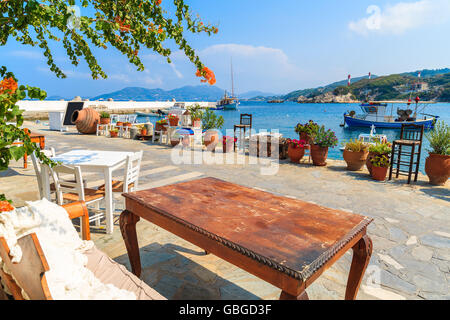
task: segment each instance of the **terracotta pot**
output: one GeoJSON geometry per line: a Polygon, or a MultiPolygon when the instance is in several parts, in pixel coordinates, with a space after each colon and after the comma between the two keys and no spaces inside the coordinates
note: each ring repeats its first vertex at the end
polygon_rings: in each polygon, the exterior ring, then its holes
{"type": "Polygon", "coordinates": [[[326,161],[328,154],[328,147],[324,147],[324,148],[317,145],[311,145],[311,152],[310,150],[312,161],[313,159],[313,164],[316,166],[325,166],[327,165],[326,161]]]}
{"type": "Polygon", "coordinates": [[[305,141],[309,144],[312,144],[312,139],[307,133],[303,132],[302,131],[299,135],[300,140],[304,140],[305,141]]]}
{"type": "Polygon", "coordinates": [[[374,180],[381,181],[385,181],[386,179],[387,173],[389,168],[387,167],[379,167],[373,166],[372,169],[372,177],[374,180]]]}
{"type": "MultiPolygon", "coordinates": [[[[369,153],[366,160],[366,165],[368,172],[369,170],[369,175],[372,175],[372,171],[373,165],[371,161],[375,156],[378,156],[382,154],[371,152],[369,152],[369,153]]],[[[386,153],[388,154],[383,154],[386,155],[389,159],[390,157],[390,153],[386,153]]]]}
{"type": "Polygon", "coordinates": [[[179,118],[169,118],[169,123],[171,127],[175,127],[178,126],[179,118]]]}
{"type": "Polygon", "coordinates": [[[89,134],[96,133],[97,129],[97,125],[100,121],[100,116],[98,112],[91,108],[83,108],[85,109],[75,111],[72,115],[71,122],[75,124],[77,129],[80,133],[89,134]]]}
{"type": "Polygon", "coordinates": [[[110,118],[100,118],[100,124],[110,124],[111,120],[110,118]]]}
{"type": "Polygon", "coordinates": [[[155,127],[155,131],[167,131],[167,129],[166,125],[163,125],[159,123],[156,123],[155,127]]]}
{"type": "Polygon", "coordinates": [[[201,119],[194,119],[193,124],[194,127],[196,128],[200,128],[201,126],[201,119]]]}
{"type": "Polygon", "coordinates": [[[223,143],[223,153],[227,153],[235,151],[234,150],[234,142],[232,141],[230,142],[223,143]]]}
{"type": "Polygon", "coordinates": [[[110,131],[110,137],[113,138],[118,137],[118,132],[112,131],[110,131]]]}
{"type": "Polygon", "coordinates": [[[122,124],[124,125],[122,126],[126,127],[130,127],[133,125],[131,123],[127,122],[122,124]]]}
{"type": "Polygon", "coordinates": [[[173,147],[177,146],[180,142],[180,140],[176,139],[175,140],[171,140],[171,146],[173,147]]]}
{"type": "Polygon", "coordinates": [[[305,153],[305,149],[300,147],[296,148],[291,145],[289,145],[288,150],[288,155],[290,159],[290,162],[295,163],[299,163],[299,161],[303,158],[305,153]]]}
{"type": "Polygon", "coordinates": [[[214,131],[207,131],[205,134],[204,139],[204,143],[207,148],[208,151],[214,151],[219,141],[219,137],[218,132],[214,131]]]}
{"type": "Polygon", "coordinates": [[[366,151],[355,152],[347,150],[344,150],[343,157],[347,164],[347,170],[352,171],[357,171],[361,170],[366,162],[369,153],[370,152],[366,151]]]}
{"type": "Polygon", "coordinates": [[[147,134],[147,129],[143,128],[142,130],[141,128],[141,134],[142,136],[146,136],[147,134]]]}
{"type": "Polygon", "coordinates": [[[119,127],[123,126],[124,123],[119,121],[117,121],[116,124],[116,126],[120,126],[119,127]]]}
{"type": "Polygon", "coordinates": [[[428,158],[426,160],[425,166],[425,170],[430,182],[430,184],[435,185],[439,185],[444,186],[450,177],[450,155],[442,155],[430,153],[428,158]]]}

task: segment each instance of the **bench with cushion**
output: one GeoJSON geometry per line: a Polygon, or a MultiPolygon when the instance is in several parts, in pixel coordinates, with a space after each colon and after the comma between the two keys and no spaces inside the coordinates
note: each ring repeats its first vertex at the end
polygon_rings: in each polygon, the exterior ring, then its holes
{"type": "MultiPolygon", "coordinates": [[[[0,236],[0,256],[6,267],[5,269],[0,268],[0,280],[9,296],[17,300],[27,299],[38,300],[52,300],[52,289],[49,285],[50,281],[47,281],[46,273],[52,268],[52,264],[48,262],[37,236],[37,233],[30,233],[17,240],[17,244],[19,245],[22,252],[20,262],[14,262],[13,256],[5,238],[0,236]],[[8,269],[8,273],[4,272],[8,269]]],[[[83,253],[87,258],[87,263],[85,267],[107,288],[112,288],[115,290],[124,290],[128,293],[132,293],[140,300],[164,300],[165,298],[130,272],[123,266],[115,262],[104,253],[93,246],[83,253]]],[[[80,218],[83,240],[90,240],[89,223],[89,217],[87,209],[83,202],[77,202],[62,206],[67,211],[69,219],[80,218]]],[[[7,298],[7,294],[0,288],[0,300],[7,298]]]]}

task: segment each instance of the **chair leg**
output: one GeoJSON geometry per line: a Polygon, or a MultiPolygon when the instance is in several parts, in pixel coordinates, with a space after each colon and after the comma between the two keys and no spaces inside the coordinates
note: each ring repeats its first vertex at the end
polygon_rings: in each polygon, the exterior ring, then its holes
{"type": "Polygon", "coordinates": [[[395,150],[396,145],[395,142],[392,146],[391,157],[391,164],[389,172],[389,181],[393,179],[392,178],[394,163],[393,165],[395,150]]]}
{"type": "Polygon", "coordinates": [[[412,183],[411,182],[413,168],[414,158],[415,149],[415,145],[412,145],[410,162],[408,177],[408,184],[412,183]]]}
{"type": "Polygon", "coordinates": [[[417,155],[417,160],[416,164],[415,177],[414,182],[417,182],[418,180],[418,176],[420,163],[421,149],[419,145],[419,153],[417,155]]]}
{"type": "Polygon", "coordinates": [[[399,145],[398,152],[397,165],[396,172],[396,176],[397,180],[399,178],[400,170],[401,155],[402,151],[402,145],[399,145]]]}

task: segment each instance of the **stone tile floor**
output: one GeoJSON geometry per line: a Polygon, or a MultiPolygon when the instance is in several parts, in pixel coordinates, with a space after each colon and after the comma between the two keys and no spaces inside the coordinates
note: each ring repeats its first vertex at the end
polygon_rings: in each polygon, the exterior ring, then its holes
{"type": "MultiPolygon", "coordinates": [[[[145,142],[79,135],[72,131],[67,133],[51,132],[45,126],[28,123],[28,128],[41,130],[46,136],[46,143],[60,153],[75,149],[90,149],[135,151],[145,150],[141,171],[140,188],[149,188],[209,176],[338,209],[346,210],[373,217],[374,221],[368,231],[374,246],[374,252],[357,299],[450,299],[450,187],[437,187],[427,184],[427,176],[421,176],[418,183],[408,186],[403,179],[392,182],[376,182],[371,180],[365,171],[355,173],[346,171],[344,162],[330,160],[326,168],[319,168],[306,163],[295,165],[285,161],[281,162],[276,175],[261,175],[261,168],[268,165],[218,164],[177,164],[172,161],[170,148],[145,142]]],[[[143,267],[143,280],[169,299],[278,299],[280,290],[212,255],[205,255],[201,249],[145,221],[140,221],[137,227],[143,267]]],[[[37,185],[31,162],[28,169],[24,170],[21,161],[14,162],[8,171],[0,173],[0,193],[6,193],[20,206],[24,201],[38,199],[37,185]]],[[[343,299],[352,254],[348,253],[307,289],[310,299],[343,299]]],[[[106,235],[100,230],[94,231],[93,239],[97,246],[118,262],[129,267],[128,257],[117,223],[113,235],[106,235]]],[[[101,177],[91,175],[86,177],[90,186],[101,184],[101,177]]],[[[122,203],[119,195],[116,201],[116,214],[120,214],[122,203]]],[[[114,174],[120,178],[124,171],[119,171],[114,174]]],[[[245,157],[246,163],[256,160],[245,157]]]]}

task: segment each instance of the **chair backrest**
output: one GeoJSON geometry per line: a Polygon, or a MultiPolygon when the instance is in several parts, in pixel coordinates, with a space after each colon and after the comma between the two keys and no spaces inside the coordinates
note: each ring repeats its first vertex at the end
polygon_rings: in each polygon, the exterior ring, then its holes
{"type": "MultiPolygon", "coordinates": [[[[44,196],[44,188],[41,168],[42,162],[38,158],[34,152],[31,156],[32,161],[33,165],[36,175],[41,200],[44,196]]],[[[42,150],[41,152],[48,157],[54,157],[55,155],[55,149],[51,148],[47,150],[42,150]]]]}
{"type": "Polygon", "coordinates": [[[242,125],[246,125],[250,126],[251,129],[252,125],[252,115],[250,114],[241,114],[240,117],[240,124],[242,125]]]}
{"type": "Polygon", "coordinates": [[[134,188],[132,189],[136,190],[138,186],[138,184],[140,169],[143,153],[142,149],[140,152],[137,152],[127,157],[127,162],[125,172],[123,191],[125,193],[129,192],[128,188],[129,184],[134,183],[134,188]]]}
{"type": "Polygon", "coordinates": [[[75,166],[73,167],[65,165],[59,165],[49,169],[54,180],[58,204],[61,205],[63,204],[63,193],[70,193],[77,194],[80,201],[85,201],[85,197],[82,177],[81,170],[79,166],[75,166]]]}
{"type": "Polygon", "coordinates": [[[401,131],[400,139],[403,140],[411,140],[418,141],[422,142],[424,133],[424,125],[408,124],[402,124],[401,131]]]}

